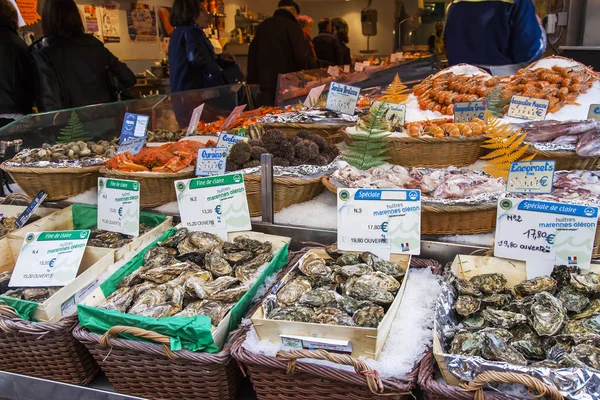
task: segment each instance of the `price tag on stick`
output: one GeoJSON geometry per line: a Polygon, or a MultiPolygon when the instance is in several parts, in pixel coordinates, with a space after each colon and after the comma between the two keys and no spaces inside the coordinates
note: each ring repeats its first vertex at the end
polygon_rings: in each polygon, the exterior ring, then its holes
{"type": "Polygon", "coordinates": [[[190,136],[191,135],[196,131],[198,124],[200,121],[204,106],[204,104],[201,104],[201,105],[194,109],[188,127],[187,131],[186,136],[190,136]]]}
{"type": "Polygon", "coordinates": [[[338,189],[337,210],[338,230],[338,246],[341,250],[356,251],[369,251],[379,254],[397,253],[402,254],[420,254],[420,237],[421,203],[419,190],[391,190],[369,189],[338,189]]]}
{"type": "Polygon", "coordinates": [[[65,286],[75,279],[81,263],[90,233],[90,230],[75,230],[71,231],[39,232],[27,233],[22,246],[8,287],[40,287],[65,286]]]}
{"type": "Polygon", "coordinates": [[[317,104],[318,100],[322,93],[326,85],[321,85],[311,89],[307,97],[304,102],[304,105],[309,108],[313,107],[317,104]]]}
{"type": "Polygon", "coordinates": [[[23,227],[48,195],[44,191],[40,191],[33,200],[21,214],[15,222],[16,227],[19,228],[23,227]]]}
{"type": "Polygon", "coordinates": [[[534,120],[544,120],[547,114],[549,105],[549,100],[513,95],[511,100],[507,114],[507,116],[521,119],[534,120]]]}
{"type": "Polygon", "coordinates": [[[217,142],[216,147],[224,147],[228,150],[235,144],[241,141],[248,141],[248,137],[239,135],[229,134],[222,132],[221,134],[220,132],[217,142]]]}
{"type": "Polygon", "coordinates": [[[125,141],[120,144],[117,150],[116,154],[121,154],[127,152],[133,155],[137,155],[142,150],[145,145],[146,141],[146,136],[140,137],[130,139],[125,141]]]}
{"type": "Polygon", "coordinates": [[[243,106],[238,106],[234,108],[234,109],[228,117],[223,124],[221,129],[222,131],[226,131],[241,114],[246,107],[246,105],[241,105],[243,106]]]}
{"type": "Polygon", "coordinates": [[[485,112],[487,108],[487,103],[486,99],[481,101],[463,102],[454,103],[454,122],[457,123],[471,122],[475,117],[481,120],[485,120],[485,112]]]}
{"type": "Polygon", "coordinates": [[[132,236],[139,236],[140,202],[140,186],[137,181],[127,180],[121,180],[109,178],[98,178],[98,195],[97,200],[98,204],[97,227],[107,231],[116,232],[132,236]]]}
{"type": "MultiPolygon", "coordinates": [[[[390,123],[392,127],[398,127],[402,128],[404,126],[406,113],[406,105],[404,104],[385,102],[386,111],[384,115],[385,117],[390,123]]],[[[376,108],[381,105],[382,101],[373,101],[371,106],[376,108]]]]}
{"type": "Polygon", "coordinates": [[[547,260],[548,264],[555,265],[575,265],[583,269],[589,268],[597,223],[598,213],[598,207],[573,205],[569,204],[505,197],[499,199],[498,206],[494,256],[520,260],[547,260]]]}
{"type": "Polygon", "coordinates": [[[327,98],[326,107],[328,110],[350,115],[354,115],[361,89],[357,87],[342,84],[334,82],[331,83],[327,98]]]}
{"type": "Polygon", "coordinates": [[[149,117],[145,115],[136,114],[130,113],[126,113],[124,117],[119,143],[120,144],[126,141],[131,139],[136,138],[146,137],[147,133],[147,129],[149,121],[149,117]]]}
{"type": "Polygon", "coordinates": [[[220,176],[175,181],[175,187],[179,209],[183,226],[191,231],[202,231],[216,234],[226,241],[228,232],[251,230],[251,224],[244,182],[242,174],[228,174],[220,176]]]}

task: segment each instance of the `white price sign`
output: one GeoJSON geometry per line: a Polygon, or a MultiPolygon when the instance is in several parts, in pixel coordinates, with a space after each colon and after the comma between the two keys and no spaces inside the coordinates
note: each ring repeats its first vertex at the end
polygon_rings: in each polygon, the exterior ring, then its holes
{"type": "Polygon", "coordinates": [[[329,90],[326,104],[326,108],[332,111],[339,112],[343,114],[354,115],[361,88],[342,84],[334,82],[331,82],[330,90],[329,90]]]}
{"type": "Polygon", "coordinates": [[[326,85],[321,85],[311,89],[307,97],[304,102],[304,105],[309,108],[314,107],[317,105],[318,100],[322,93],[326,85]]]}
{"type": "MultiPolygon", "coordinates": [[[[402,128],[404,126],[406,114],[406,105],[397,103],[384,102],[386,110],[384,116],[390,123],[392,127],[402,128]]],[[[372,101],[371,107],[377,108],[381,105],[382,101],[372,101]]]]}
{"type": "Polygon", "coordinates": [[[228,232],[251,230],[251,224],[244,182],[242,174],[228,174],[220,176],[175,181],[175,186],[182,225],[190,231],[202,231],[216,234],[226,240],[228,232]]]}
{"type": "Polygon", "coordinates": [[[8,287],[40,287],[65,286],[75,279],[80,266],[90,233],[90,230],[75,230],[71,231],[64,231],[27,233],[25,238],[8,287]]]}
{"type": "Polygon", "coordinates": [[[411,254],[420,254],[421,194],[419,190],[346,189],[338,189],[337,198],[338,246],[341,250],[356,251],[370,251],[374,253],[389,256],[390,253],[411,254]]]}
{"type": "Polygon", "coordinates": [[[514,95],[511,99],[508,111],[507,116],[521,119],[534,120],[544,120],[547,114],[549,105],[549,100],[535,98],[523,96],[514,95]]]}
{"type": "Polygon", "coordinates": [[[537,161],[515,162],[511,163],[511,167],[507,179],[507,192],[512,193],[552,193],[554,173],[556,164],[556,161],[548,161],[537,161]]]}
{"type": "Polygon", "coordinates": [[[600,104],[591,104],[588,113],[588,119],[600,120],[600,104]]]}
{"type": "Polygon", "coordinates": [[[575,265],[583,269],[589,268],[593,244],[597,225],[598,213],[597,207],[575,205],[569,204],[503,197],[499,199],[498,206],[494,256],[520,260],[546,260],[547,265],[575,265]]]}
{"type": "Polygon", "coordinates": [[[485,112],[487,108],[487,100],[482,100],[480,101],[464,102],[460,102],[454,103],[454,122],[457,123],[471,122],[475,117],[481,120],[485,120],[485,112]]]}
{"type": "Polygon", "coordinates": [[[137,181],[127,180],[121,180],[109,178],[98,178],[98,195],[97,199],[98,207],[97,225],[98,229],[125,234],[132,236],[139,236],[140,200],[140,186],[137,181]]]}
{"type": "Polygon", "coordinates": [[[249,141],[248,137],[239,135],[229,134],[223,132],[219,134],[219,135],[216,146],[214,147],[224,147],[228,150],[235,144],[241,141],[249,141]]]}
{"type": "Polygon", "coordinates": [[[201,105],[194,109],[190,120],[186,134],[186,136],[190,136],[191,135],[196,131],[198,124],[200,121],[204,106],[204,104],[201,104],[201,105]]]}

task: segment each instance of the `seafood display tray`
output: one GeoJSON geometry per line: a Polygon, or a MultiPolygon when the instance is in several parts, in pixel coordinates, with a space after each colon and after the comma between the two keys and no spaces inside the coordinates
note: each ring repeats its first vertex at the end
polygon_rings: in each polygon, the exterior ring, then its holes
{"type": "MultiPolygon", "coordinates": [[[[47,216],[37,221],[31,223],[18,230],[11,232],[8,237],[19,242],[19,246],[16,250],[15,257],[20,252],[20,245],[26,236],[28,232],[59,231],[64,230],[74,230],[73,206],[70,206],[47,216]]],[[[164,221],[146,233],[135,238],[130,242],[118,249],[114,250],[114,261],[121,260],[127,253],[138,250],[144,243],[148,243],[156,239],[163,233],[173,225],[173,217],[167,215],[164,221]]],[[[2,209],[0,205],[0,213],[2,209]]]]}
{"type": "MultiPolygon", "coordinates": [[[[256,312],[252,315],[251,320],[258,335],[261,340],[268,340],[274,343],[279,343],[281,339],[280,335],[289,335],[318,338],[348,341],[352,344],[352,356],[356,358],[363,357],[377,359],[382,350],[401,302],[405,289],[407,279],[403,279],[402,284],[393,302],[378,327],[374,328],[357,327],[288,321],[267,319],[264,314],[263,308],[259,307],[256,312]]],[[[408,273],[411,257],[406,255],[392,254],[390,261],[397,264],[408,273]]],[[[311,249],[307,254],[312,253],[324,259],[330,258],[324,250],[318,249],[311,249]]],[[[287,280],[288,276],[295,273],[306,256],[306,254],[288,273],[282,280],[287,280]]]]}
{"type": "MultiPolygon", "coordinates": [[[[110,249],[86,247],[76,278],[71,282],[65,286],[44,302],[39,304],[33,316],[34,319],[47,322],[55,322],[68,315],[76,311],[76,298],[80,293],[83,295],[92,287],[99,284],[97,279],[114,261],[114,250],[110,249]]],[[[5,238],[0,240],[0,272],[13,271],[22,243],[20,239],[5,238]]],[[[10,299],[11,301],[18,302],[23,300],[10,299]]],[[[9,298],[0,296],[0,300],[9,298]]]]}
{"type": "MultiPolygon", "coordinates": [[[[250,231],[242,231],[240,232],[232,232],[228,233],[228,241],[232,242],[235,237],[242,236],[246,236],[251,239],[257,240],[263,242],[268,241],[272,243],[273,258],[274,260],[280,251],[291,243],[291,238],[250,231]]],[[[225,344],[229,331],[231,313],[228,313],[221,321],[217,327],[212,333],[214,343],[220,348],[225,344]]],[[[97,287],[94,291],[87,296],[80,304],[92,307],[96,307],[103,303],[106,297],[101,288],[97,287]]],[[[256,281],[253,285],[261,285],[264,283],[256,281]]],[[[119,274],[119,271],[114,272],[119,274]]]]}
{"type": "MultiPolygon", "coordinates": [[[[494,273],[501,273],[507,280],[506,287],[511,288],[527,279],[526,263],[522,261],[518,261],[492,257],[463,255],[457,254],[451,266],[451,271],[458,277],[467,280],[475,276],[494,273]]],[[[446,364],[446,356],[444,352],[441,340],[438,333],[438,323],[434,319],[433,340],[433,354],[443,377],[448,384],[454,386],[459,386],[460,382],[458,378],[452,374],[446,364]]],[[[600,273],[600,265],[596,264],[591,264],[588,271],[600,273]]]]}

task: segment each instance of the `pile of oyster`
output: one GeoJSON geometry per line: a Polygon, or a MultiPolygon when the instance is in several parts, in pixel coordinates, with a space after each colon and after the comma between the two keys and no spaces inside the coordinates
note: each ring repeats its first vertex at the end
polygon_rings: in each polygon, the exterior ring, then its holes
{"type": "Polygon", "coordinates": [[[583,275],[577,267],[556,266],[551,275],[523,281],[509,290],[506,286],[506,280],[503,275],[495,273],[475,276],[468,281],[456,277],[452,283],[459,294],[453,308],[460,316],[462,328],[458,331],[451,343],[450,353],[469,356],[479,356],[491,361],[500,361],[523,366],[559,368],[584,368],[600,373],[600,276],[592,272],[583,275]]]}
{"type": "Polygon", "coordinates": [[[218,236],[203,232],[189,232],[184,228],[178,230],[167,240],[150,249],[144,256],[144,264],[121,281],[117,290],[106,299],[100,307],[121,312],[155,318],[174,316],[191,316],[206,315],[211,318],[212,325],[216,327],[226,314],[249,289],[256,279],[260,267],[272,260],[272,243],[262,242],[243,236],[238,236],[231,242],[223,242],[218,236]]]}
{"type": "Polygon", "coordinates": [[[51,287],[47,288],[39,287],[29,288],[27,287],[10,289],[8,285],[13,272],[7,271],[5,272],[0,272],[0,296],[4,296],[24,300],[40,303],[42,303],[47,300],[58,291],[62,287],[51,287]]]}
{"type": "Polygon", "coordinates": [[[268,319],[338,325],[368,327],[376,328],[384,317],[385,313],[394,300],[396,294],[400,288],[405,272],[401,267],[367,252],[361,254],[341,253],[335,248],[327,248],[330,259],[322,258],[310,252],[301,260],[297,270],[290,273],[286,277],[263,302],[263,310],[268,319]]]}
{"type": "MultiPolygon", "coordinates": [[[[109,248],[117,249],[122,247],[131,242],[134,238],[134,237],[115,232],[111,232],[99,229],[95,229],[90,232],[90,237],[88,241],[88,246],[94,247],[109,248]]],[[[139,224],[139,234],[142,235],[153,229],[153,228],[144,224],[139,224]]]]}
{"type": "Polygon", "coordinates": [[[157,129],[153,131],[147,131],[147,137],[146,141],[150,143],[155,142],[173,142],[178,141],[186,136],[187,132],[186,130],[181,130],[173,131],[165,129],[157,129]]]}
{"type": "Polygon", "coordinates": [[[33,149],[24,149],[6,163],[11,166],[30,166],[54,164],[71,164],[75,162],[87,166],[104,164],[110,158],[115,155],[118,148],[118,139],[114,138],[111,142],[104,140],[96,142],[91,141],[87,142],[81,141],[69,143],[52,144],[44,143],[41,148],[33,149]]]}

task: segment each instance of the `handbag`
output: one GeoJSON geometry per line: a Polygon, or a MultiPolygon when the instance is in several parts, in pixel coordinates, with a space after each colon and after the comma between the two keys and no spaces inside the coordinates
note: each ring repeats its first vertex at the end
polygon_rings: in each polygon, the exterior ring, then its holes
{"type": "Polygon", "coordinates": [[[233,84],[240,83],[244,81],[244,77],[242,72],[238,64],[234,62],[223,63],[221,74],[225,84],[233,84]]]}

